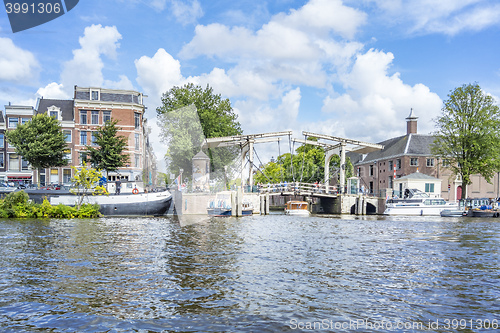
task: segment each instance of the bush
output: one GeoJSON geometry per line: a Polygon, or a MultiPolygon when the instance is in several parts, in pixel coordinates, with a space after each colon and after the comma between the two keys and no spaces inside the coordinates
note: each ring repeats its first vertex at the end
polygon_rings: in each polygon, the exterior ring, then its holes
{"type": "Polygon", "coordinates": [[[8,194],[0,200],[0,218],[76,218],[89,218],[100,217],[99,205],[85,204],[78,210],[74,207],[68,206],[61,204],[57,206],[52,206],[46,197],[41,204],[36,204],[31,202],[27,193],[23,191],[17,191],[8,194]]]}
{"type": "Polygon", "coordinates": [[[100,208],[98,204],[82,204],[80,208],[76,213],[75,217],[84,218],[91,218],[100,217],[101,213],[99,212],[99,208],[100,208]]]}

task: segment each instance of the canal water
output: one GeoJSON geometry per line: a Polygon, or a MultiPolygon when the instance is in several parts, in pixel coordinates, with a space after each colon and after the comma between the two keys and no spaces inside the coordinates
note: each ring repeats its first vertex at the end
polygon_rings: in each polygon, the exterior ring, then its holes
{"type": "Polygon", "coordinates": [[[177,220],[169,218],[106,218],[90,220],[0,220],[0,332],[292,332],[296,331],[355,332],[455,332],[498,332],[500,316],[500,219],[425,218],[361,217],[293,217],[276,215],[221,219],[194,217],[177,220]]]}

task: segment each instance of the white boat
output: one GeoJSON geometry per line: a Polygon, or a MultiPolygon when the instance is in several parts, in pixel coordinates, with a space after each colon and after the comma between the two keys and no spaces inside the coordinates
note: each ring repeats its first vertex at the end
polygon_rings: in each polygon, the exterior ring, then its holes
{"type": "Polygon", "coordinates": [[[310,215],[308,202],[304,201],[288,201],[286,204],[285,213],[286,215],[303,216],[308,216],[310,215]]]}
{"type": "MultiPolygon", "coordinates": [[[[214,200],[209,201],[208,205],[207,210],[208,215],[218,217],[227,217],[232,216],[231,195],[231,191],[223,191],[217,193],[214,200]]],[[[254,210],[253,205],[250,201],[243,199],[242,206],[242,216],[252,215],[254,210]]]]}
{"type": "MultiPolygon", "coordinates": [[[[154,192],[133,194],[107,195],[89,195],[84,198],[84,203],[98,204],[100,207],[99,211],[106,216],[114,215],[123,216],[139,215],[154,216],[160,216],[165,214],[168,210],[172,200],[172,194],[168,191],[154,192]]],[[[61,204],[71,206],[76,206],[78,198],[78,196],[73,194],[64,194],[58,195],[54,193],[49,198],[51,205],[56,205],[61,204]]]]}
{"type": "Polygon", "coordinates": [[[443,210],[454,210],[459,208],[457,203],[450,203],[441,198],[431,198],[428,194],[417,189],[406,189],[405,194],[403,199],[391,199],[387,200],[384,215],[404,215],[408,216],[423,215],[434,215],[439,216],[443,210]]]}

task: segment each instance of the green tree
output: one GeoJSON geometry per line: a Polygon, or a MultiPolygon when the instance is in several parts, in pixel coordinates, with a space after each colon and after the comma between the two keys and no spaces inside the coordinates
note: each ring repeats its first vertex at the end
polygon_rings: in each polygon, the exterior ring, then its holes
{"type": "Polygon", "coordinates": [[[466,197],[466,187],[471,184],[471,174],[481,174],[489,183],[495,172],[499,171],[500,159],[500,112],[499,107],[495,105],[492,97],[484,93],[478,84],[474,83],[461,86],[452,91],[445,102],[440,116],[436,120],[437,131],[434,142],[431,147],[431,151],[436,157],[449,162],[449,167],[454,175],[460,175],[462,180],[462,198],[466,197]]]}
{"type": "Polygon", "coordinates": [[[96,195],[109,194],[104,186],[100,185],[100,179],[102,176],[101,171],[93,168],[84,168],[86,167],[78,168],[72,166],[73,172],[73,176],[71,180],[73,184],[72,192],[78,196],[77,203],[77,207],[79,210],[82,205],[84,200],[89,194],[96,195]]]}
{"type": "Polygon", "coordinates": [[[11,131],[6,131],[6,137],[8,144],[16,148],[16,153],[22,156],[24,160],[28,161],[33,168],[39,169],[63,166],[67,165],[68,161],[64,158],[67,146],[61,126],[58,120],[44,113],[35,115],[30,120],[24,124],[18,125],[16,129],[11,131]]]}
{"type": "MultiPolygon", "coordinates": [[[[177,174],[180,168],[184,168],[185,174],[190,175],[192,157],[200,151],[200,137],[208,138],[237,135],[242,134],[241,127],[228,99],[223,99],[220,94],[215,94],[208,84],[205,89],[190,83],[180,87],[174,87],[162,95],[162,105],[156,109],[163,129],[164,141],[170,145],[166,156],[170,171],[177,174]],[[194,115],[186,115],[183,119],[168,117],[169,113],[194,104],[196,111],[194,115]]],[[[229,164],[237,155],[239,150],[235,147],[223,148],[209,149],[208,154],[211,160],[212,170],[222,170],[224,166],[229,164]]]]}
{"type": "Polygon", "coordinates": [[[119,136],[117,135],[119,128],[115,125],[119,122],[116,120],[106,122],[104,126],[98,129],[95,133],[95,139],[94,143],[98,147],[86,146],[86,147],[91,165],[95,168],[106,170],[106,172],[115,171],[124,166],[129,160],[129,156],[123,153],[127,144],[127,139],[123,136],[119,136]]]}

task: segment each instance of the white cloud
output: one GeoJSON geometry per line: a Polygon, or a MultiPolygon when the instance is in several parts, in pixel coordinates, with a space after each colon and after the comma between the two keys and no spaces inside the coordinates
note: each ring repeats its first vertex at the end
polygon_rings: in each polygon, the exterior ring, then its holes
{"type": "Polygon", "coordinates": [[[128,77],[124,75],[120,75],[118,81],[104,80],[103,87],[108,88],[115,89],[134,90],[134,87],[132,83],[128,78],[128,77]]]}
{"type": "Polygon", "coordinates": [[[401,79],[399,73],[389,75],[389,69],[393,59],[393,54],[371,49],[367,53],[358,55],[351,72],[344,74],[340,78],[346,89],[345,94],[325,97],[322,111],[331,115],[333,119],[342,123],[345,128],[345,133],[350,137],[372,142],[379,141],[405,133],[405,119],[413,108],[415,113],[419,118],[419,133],[426,134],[433,130],[429,125],[440,110],[443,103],[437,94],[430,92],[429,88],[421,84],[411,86],[404,83],[401,79]]]}
{"type": "Polygon", "coordinates": [[[196,23],[197,19],[203,16],[203,11],[200,4],[198,0],[191,0],[187,3],[184,1],[176,0],[172,0],[172,14],[176,17],[177,21],[184,25],[188,24],[192,24],[196,23]]]}
{"type": "Polygon", "coordinates": [[[162,48],[160,48],[153,57],[143,56],[134,62],[137,70],[137,81],[146,93],[158,101],[162,94],[169,90],[174,86],[184,85],[188,81],[181,75],[181,66],[179,61],[175,59],[167,52],[162,48]]]}
{"type": "MultiPolygon", "coordinates": [[[[73,59],[64,63],[61,75],[61,81],[65,88],[69,89],[75,85],[84,86],[105,86],[105,82],[102,71],[104,67],[104,63],[102,59],[103,55],[113,60],[118,56],[116,51],[119,46],[118,42],[122,37],[117,28],[108,26],[104,27],[100,24],[86,27],[84,31],[84,36],[79,38],[80,49],[73,50],[73,59]]],[[[120,84],[122,84],[128,80],[121,77],[120,84]]],[[[106,81],[108,84],[112,81],[106,81]]]]}
{"type": "Polygon", "coordinates": [[[46,99],[59,99],[63,100],[65,99],[69,99],[73,96],[70,96],[65,90],[63,84],[59,84],[55,82],[52,82],[46,86],[38,89],[36,93],[36,96],[42,98],[42,97],[46,99]]]}
{"type": "Polygon", "coordinates": [[[269,103],[263,103],[253,100],[239,100],[234,103],[234,107],[235,111],[238,116],[238,121],[243,124],[246,133],[261,133],[278,131],[291,130],[298,127],[297,118],[299,111],[301,96],[300,88],[295,88],[283,94],[280,98],[280,104],[273,108],[269,103]]]}
{"type": "Polygon", "coordinates": [[[496,26],[500,25],[500,4],[495,0],[442,0],[438,1],[430,0],[395,0],[391,1],[385,0],[371,0],[384,12],[383,21],[389,24],[396,24],[408,27],[406,32],[414,34],[440,33],[452,36],[464,31],[478,31],[492,26],[496,26]]]}
{"type": "Polygon", "coordinates": [[[38,80],[38,74],[40,66],[34,55],[30,52],[22,49],[16,46],[10,38],[0,38],[0,81],[6,81],[16,83],[33,83],[38,80]]]}

